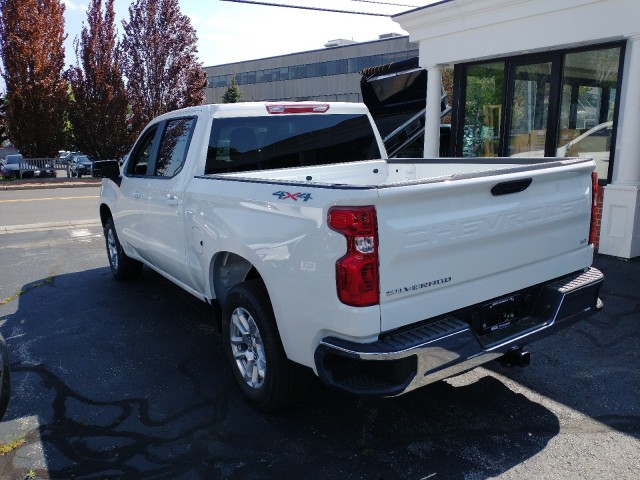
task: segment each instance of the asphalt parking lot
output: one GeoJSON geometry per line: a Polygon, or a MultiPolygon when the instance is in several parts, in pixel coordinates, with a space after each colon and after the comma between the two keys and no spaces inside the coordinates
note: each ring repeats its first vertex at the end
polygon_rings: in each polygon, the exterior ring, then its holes
{"type": "Polygon", "coordinates": [[[530,346],[532,366],[508,370],[496,363],[395,399],[371,400],[351,397],[316,384],[305,402],[280,414],[261,414],[246,404],[235,387],[207,307],[147,268],[137,283],[118,283],[111,278],[100,227],[75,228],[0,234],[0,330],[9,343],[13,386],[11,405],[0,427],[0,478],[199,479],[487,479],[638,479],[640,462],[640,262],[597,256],[595,265],[605,272],[604,310],[588,320],[530,346]]]}

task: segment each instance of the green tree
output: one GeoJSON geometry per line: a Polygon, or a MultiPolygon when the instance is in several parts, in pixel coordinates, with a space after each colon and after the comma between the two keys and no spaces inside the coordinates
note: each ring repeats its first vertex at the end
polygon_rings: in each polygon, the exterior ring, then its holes
{"type": "Polygon", "coordinates": [[[123,73],[127,80],[127,91],[132,110],[132,125],[134,133],[138,133],[149,120],[165,112],[202,103],[206,86],[206,74],[197,60],[197,36],[189,18],[181,13],[177,0],[135,0],[129,9],[129,22],[123,21],[124,33],[122,45],[123,49],[123,73]]]}
{"type": "Polygon", "coordinates": [[[65,75],[69,82],[72,90],[69,112],[69,118],[73,129],[76,148],[95,159],[113,159],[121,157],[127,150],[131,141],[126,122],[128,103],[121,71],[119,50],[116,42],[115,21],[113,4],[115,0],[106,0],[103,8],[103,0],[91,0],[87,12],[87,26],[83,26],[80,39],[75,39],[76,56],[80,63],[66,71],[65,75]]]}
{"type": "Polygon", "coordinates": [[[67,105],[67,83],[62,77],[64,62],[64,6],[61,0],[0,0],[0,53],[4,66],[2,73],[7,89],[6,123],[10,140],[25,156],[38,157],[53,156],[64,143],[64,122],[67,105]]]}
{"type": "Polygon", "coordinates": [[[242,91],[238,87],[235,75],[231,78],[231,83],[225,91],[222,97],[222,103],[237,103],[241,101],[242,97],[242,91]]]}

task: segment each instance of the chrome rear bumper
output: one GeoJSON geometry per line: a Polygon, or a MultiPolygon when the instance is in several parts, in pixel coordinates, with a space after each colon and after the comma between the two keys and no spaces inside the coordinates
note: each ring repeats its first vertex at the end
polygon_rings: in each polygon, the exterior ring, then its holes
{"type": "MultiPolygon", "coordinates": [[[[377,342],[362,344],[334,337],[325,337],[315,351],[315,361],[318,374],[324,383],[355,394],[374,396],[394,396],[463,372],[500,357],[513,348],[518,348],[599,311],[603,306],[597,295],[604,279],[603,274],[594,267],[586,271],[567,276],[539,286],[526,292],[527,300],[532,297],[526,315],[504,328],[493,330],[479,328],[473,321],[487,304],[474,306],[431,321],[426,321],[408,329],[382,336],[377,342]]],[[[520,295],[518,291],[510,295],[520,295]]]]}

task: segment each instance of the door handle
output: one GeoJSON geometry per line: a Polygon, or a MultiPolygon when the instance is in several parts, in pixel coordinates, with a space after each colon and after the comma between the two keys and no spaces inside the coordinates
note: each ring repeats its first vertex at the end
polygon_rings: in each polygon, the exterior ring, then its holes
{"type": "Polygon", "coordinates": [[[167,194],[166,199],[166,203],[169,205],[173,206],[177,206],[178,204],[178,199],[176,196],[171,194],[167,194]]]}

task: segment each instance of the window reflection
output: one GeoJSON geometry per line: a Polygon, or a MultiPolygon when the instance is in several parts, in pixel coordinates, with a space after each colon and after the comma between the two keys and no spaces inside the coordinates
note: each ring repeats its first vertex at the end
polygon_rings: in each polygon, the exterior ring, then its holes
{"type": "Polygon", "coordinates": [[[146,175],[148,166],[152,151],[154,139],[157,131],[157,124],[147,130],[138,141],[133,151],[127,164],[127,174],[132,175],[146,175]]]}
{"type": "Polygon", "coordinates": [[[504,155],[526,158],[544,156],[569,157],[573,156],[590,157],[596,161],[596,171],[600,179],[608,179],[615,141],[615,113],[623,48],[621,44],[551,54],[543,59],[539,56],[532,57],[530,64],[522,57],[466,66],[462,69],[464,92],[461,116],[462,138],[456,149],[457,155],[484,157],[504,155]],[[509,72],[509,80],[503,93],[504,72],[509,72]],[[510,134],[507,139],[501,129],[501,120],[510,134]],[[561,75],[551,75],[552,69],[561,75]]]}
{"type": "Polygon", "coordinates": [[[167,125],[161,141],[157,159],[155,175],[160,176],[171,177],[177,174],[181,170],[186,157],[190,134],[195,123],[195,119],[191,118],[185,118],[168,121],[167,125]]]}
{"type": "MultiPolygon", "coordinates": [[[[418,56],[418,49],[409,51],[358,57],[306,64],[280,67],[255,71],[236,73],[236,80],[238,85],[265,83],[282,80],[288,80],[355,73],[365,68],[403,60],[418,56]]],[[[212,88],[229,87],[233,75],[228,74],[209,77],[208,87],[212,88]]]]}
{"type": "Polygon", "coordinates": [[[509,155],[527,154],[532,153],[539,154],[544,152],[546,140],[550,90],[551,84],[551,62],[540,63],[517,66],[514,72],[514,82],[511,106],[511,114],[509,146],[509,155]]]}
{"type": "Polygon", "coordinates": [[[466,78],[466,94],[464,108],[464,116],[462,146],[462,155],[466,157],[474,156],[479,157],[493,157],[498,156],[500,132],[500,121],[502,108],[503,84],[505,67],[504,62],[497,62],[468,67],[466,78]]]}
{"type": "Polygon", "coordinates": [[[596,162],[596,171],[599,178],[606,179],[608,174],[613,132],[613,124],[621,49],[616,47],[585,51],[566,54],[564,65],[560,117],[557,146],[557,157],[585,156],[593,158],[596,162]]]}

